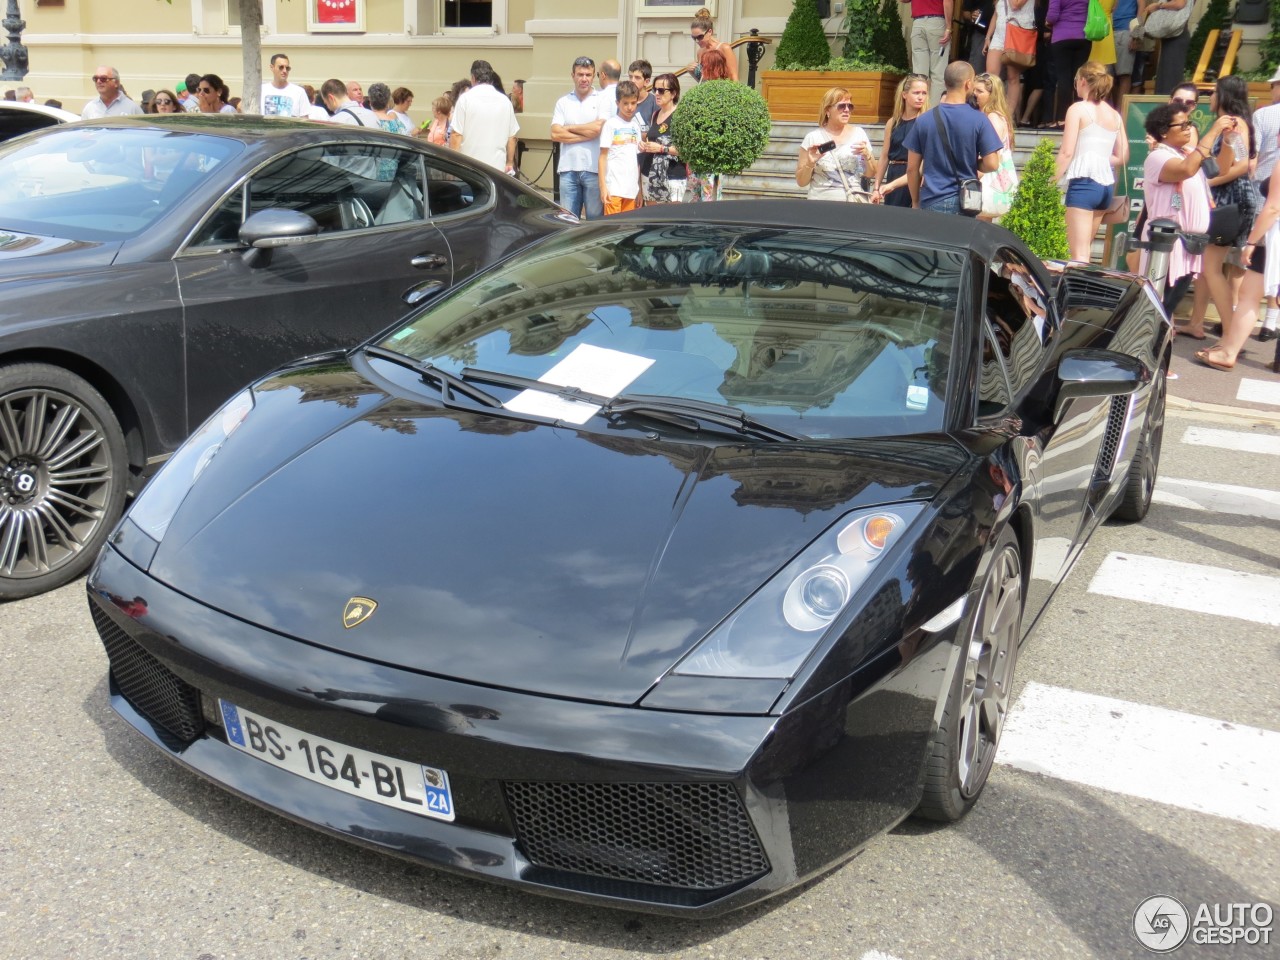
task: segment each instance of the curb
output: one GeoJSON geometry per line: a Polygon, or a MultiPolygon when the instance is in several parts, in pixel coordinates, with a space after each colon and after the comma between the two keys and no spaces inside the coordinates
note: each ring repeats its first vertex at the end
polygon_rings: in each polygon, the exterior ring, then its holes
{"type": "Polygon", "coordinates": [[[1171,409],[1187,412],[1201,413],[1238,420],[1246,420],[1280,426],[1280,411],[1260,410],[1196,401],[1166,394],[1166,406],[1171,409]]]}

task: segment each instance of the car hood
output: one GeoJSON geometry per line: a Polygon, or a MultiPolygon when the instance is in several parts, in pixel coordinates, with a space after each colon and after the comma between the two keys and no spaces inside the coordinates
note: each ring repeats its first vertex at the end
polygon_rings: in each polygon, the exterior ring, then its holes
{"type": "Polygon", "coordinates": [[[827,445],[675,443],[631,432],[577,430],[499,418],[388,397],[346,368],[292,376],[258,390],[258,406],[204,472],[173,521],[149,568],[151,575],[211,607],[291,637],[366,659],[486,685],[609,703],[633,703],[712,627],[838,517],[856,507],[933,496],[966,456],[946,437],[827,445]]]}
{"type": "MultiPolygon", "coordinates": [[[[114,259],[120,246],[119,242],[104,243],[89,241],[80,241],[21,232],[0,227],[0,270],[5,262],[16,260],[29,261],[33,258],[49,257],[48,266],[64,269],[109,265],[114,259]]],[[[22,265],[22,272],[29,271],[32,265],[28,262],[22,265]]],[[[0,279],[8,279],[1,272],[0,279]]]]}

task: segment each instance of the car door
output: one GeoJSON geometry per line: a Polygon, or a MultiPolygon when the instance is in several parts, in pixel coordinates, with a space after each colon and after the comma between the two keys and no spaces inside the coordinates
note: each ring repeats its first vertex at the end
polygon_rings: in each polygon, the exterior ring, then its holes
{"type": "Polygon", "coordinates": [[[228,195],[201,225],[176,260],[185,327],[187,419],[190,430],[236,390],[279,364],[300,356],[353,345],[393,322],[409,308],[405,296],[414,290],[448,287],[454,276],[449,243],[428,217],[426,173],[421,152],[411,148],[354,141],[305,147],[274,159],[228,195]],[[306,213],[318,223],[320,233],[302,243],[249,253],[238,242],[239,227],[247,217],[266,209],[290,209],[306,213]]]}

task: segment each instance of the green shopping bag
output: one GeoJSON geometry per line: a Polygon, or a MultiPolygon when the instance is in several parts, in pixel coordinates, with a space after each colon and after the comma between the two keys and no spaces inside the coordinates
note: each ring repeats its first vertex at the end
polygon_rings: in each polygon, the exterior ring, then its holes
{"type": "Polygon", "coordinates": [[[1106,38],[1111,33],[1111,19],[1106,13],[1098,0],[1089,0],[1087,17],[1084,29],[1085,38],[1095,42],[1106,38]]]}

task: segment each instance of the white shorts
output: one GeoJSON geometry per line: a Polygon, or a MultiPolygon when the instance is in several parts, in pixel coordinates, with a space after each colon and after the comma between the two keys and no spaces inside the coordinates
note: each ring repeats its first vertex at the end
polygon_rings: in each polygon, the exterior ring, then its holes
{"type": "Polygon", "coordinates": [[[1000,18],[994,30],[990,35],[989,50],[1003,51],[1004,45],[1006,21],[1004,18],[1000,18]]]}

